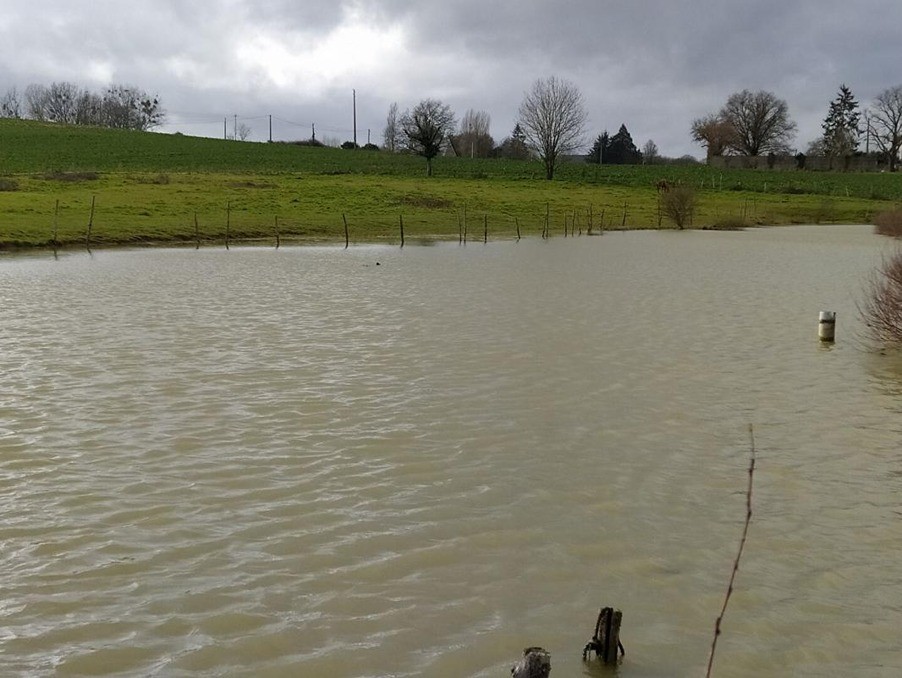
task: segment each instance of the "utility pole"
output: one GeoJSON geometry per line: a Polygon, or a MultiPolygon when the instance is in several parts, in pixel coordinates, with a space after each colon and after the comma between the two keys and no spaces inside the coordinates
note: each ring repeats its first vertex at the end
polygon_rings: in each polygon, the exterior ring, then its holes
{"type": "Polygon", "coordinates": [[[227,140],[228,137],[227,132],[227,117],[224,117],[223,128],[223,140],[227,140]]]}
{"type": "Polygon", "coordinates": [[[238,140],[237,123],[238,116],[235,113],[234,118],[233,131],[235,141],[236,140],[238,140]]]}
{"type": "Polygon", "coordinates": [[[269,143],[273,143],[272,132],[272,116],[270,113],[269,118],[269,143]]]}
{"type": "Polygon", "coordinates": [[[312,135],[311,139],[312,141],[316,141],[315,130],[315,123],[312,123],[312,135]]]}
{"type": "Polygon", "coordinates": [[[867,109],[864,113],[866,128],[865,136],[866,138],[866,149],[865,154],[868,155],[870,154],[869,148],[871,136],[871,130],[869,116],[867,109]]]}
{"type": "Polygon", "coordinates": [[[356,104],[356,89],[352,89],[353,99],[353,140],[354,148],[357,149],[357,127],[356,104]]]}

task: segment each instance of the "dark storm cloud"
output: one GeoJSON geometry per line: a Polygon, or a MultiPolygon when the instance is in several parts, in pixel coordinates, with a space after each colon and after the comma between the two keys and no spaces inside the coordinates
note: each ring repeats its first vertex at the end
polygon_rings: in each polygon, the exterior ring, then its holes
{"type": "Polygon", "coordinates": [[[98,0],[0,0],[0,88],[66,79],[95,88],[109,82],[130,82],[160,94],[175,126],[181,120],[187,133],[208,133],[198,121],[239,113],[246,116],[269,114],[306,125],[312,121],[346,139],[350,135],[350,88],[357,88],[359,127],[379,133],[389,102],[406,107],[427,96],[443,97],[460,113],[471,107],[490,112],[497,139],[511,131],[521,97],[535,78],[553,74],[570,79],[583,89],[590,113],[590,136],[626,123],[638,145],[653,137],[664,154],[702,153],[687,137],[692,118],[718,109],[730,93],[745,88],[770,90],[786,100],[800,128],[796,143],[801,149],[820,132],[819,124],[840,83],[846,82],[864,104],[884,88],[902,83],[897,47],[902,5],[894,0],[865,0],[856,4],[834,0],[644,0],[574,0],[554,2],[499,0],[365,0],[334,2],[227,0],[200,2],[166,0],[150,3],[98,0]]]}

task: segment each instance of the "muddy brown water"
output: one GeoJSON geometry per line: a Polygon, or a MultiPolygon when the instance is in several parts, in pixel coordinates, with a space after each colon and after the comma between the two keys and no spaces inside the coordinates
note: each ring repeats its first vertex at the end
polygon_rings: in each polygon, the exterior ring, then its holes
{"type": "Polygon", "coordinates": [[[863,226],[818,226],[731,232],[607,233],[603,237],[399,248],[378,246],[109,251],[0,258],[0,673],[7,675],[236,676],[504,676],[526,645],[541,645],[552,651],[553,676],[606,675],[579,660],[601,605],[623,609],[624,677],[701,676],[743,526],[751,423],[758,441],[752,524],[715,662],[716,676],[894,676],[902,673],[902,361],[868,349],[856,311],[868,276],[890,245],[863,226]],[[820,310],[838,312],[835,346],[817,341],[820,310]]]}

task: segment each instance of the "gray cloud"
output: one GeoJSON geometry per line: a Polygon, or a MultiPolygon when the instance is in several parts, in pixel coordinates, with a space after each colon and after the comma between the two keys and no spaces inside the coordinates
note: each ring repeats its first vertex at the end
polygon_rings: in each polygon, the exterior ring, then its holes
{"type": "Polygon", "coordinates": [[[265,138],[269,114],[276,116],[276,137],[305,137],[314,121],[322,134],[350,138],[352,87],[358,91],[359,140],[371,129],[378,142],[387,106],[395,100],[404,108],[427,96],[442,97],[460,113],[472,106],[492,114],[494,134],[499,140],[512,129],[521,97],[535,78],[553,74],[573,80],[585,93],[591,117],[590,136],[626,123],[638,145],[652,137],[665,154],[702,153],[688,138],[692,118],[717,109],[731,92],[744,88],[769,90],[786,99],[799,126],[798,147],[817,137],[826,108],[841,82],[849,85],[864,104],[884,88],[902,83],[898,62],[898,28],[902,23],[902,4],[894,0],[862,0],[856,4],[834,0],[621,0],[515,1],[455,0],[348,0],[328,3],[291,0],[158,0],[150,4],[105,0],[0,0],[0,89],[66,79],[95,89],[109,82],[129,82],[161,95],[173,128],[196,134],[221,134],[222,119],[237,113],[252,124],[257,138],[265,138]]]}

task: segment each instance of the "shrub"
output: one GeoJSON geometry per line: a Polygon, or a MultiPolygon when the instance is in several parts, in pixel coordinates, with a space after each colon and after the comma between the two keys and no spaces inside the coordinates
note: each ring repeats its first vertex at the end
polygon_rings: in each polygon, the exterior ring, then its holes
{"type": "Polygon", "coordinates": [[[100,178],[98,173],[91,171],[69,172],[58,170],[53,170],[42,175],[42,178],[49,181],[72,182],[95,181],[100,178]]]}
{"type": "Polygon", "coordinates": [[[697,202],[695,189],[687,185],[677,185],[661,194],[661,208],[663,215],[673,222],[677,228],[682,229],[692,222],[697,202]]]}
{"type": "Polygon", "coordinates": [[[319,140],[310,138],[312,139],[300,140],[291,142],[287,142],[293,145],[309,147],[313,147],[320,148],[325,146],[325,144],[319,140]]]}
{"type": "Polygon", "coordinates": [[[727,216],[718,220],[711,226],[711,230],[743,230],[749,226],[749,222],[742,216],[727,216]]]}
{"type": "Polygon", "coordinates": [[[902,237],[902,209],[897,208],[879,213],[874,218],[875,229],[878,234],[896,237],[902,237]]]}
{"type": "Polygon", "coordinates": [[[18,183],[15,179],[3,177],[0,177],[0,192],[10,192],[17,191],[19,187],[18,183]]]}
{"type": "Polygon", "coordinates": [[[902,250],[897,250],[894,254],[886,258],[876,273],[872,276],[866,300],[858,309],[862,319],[873,337],[879,341],[890,343],[902,343],[902,250]]]}

